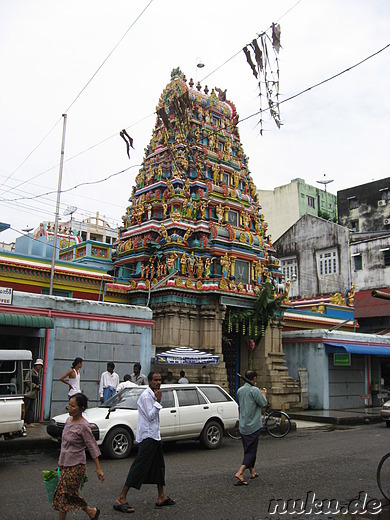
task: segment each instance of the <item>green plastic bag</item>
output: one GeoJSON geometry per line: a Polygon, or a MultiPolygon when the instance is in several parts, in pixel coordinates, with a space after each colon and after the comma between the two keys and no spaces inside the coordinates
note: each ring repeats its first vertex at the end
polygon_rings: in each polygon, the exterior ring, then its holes
{"type": "Polygon", "coordinates": [[[43,471],[43,478],[45,487],[49,502],[52,503],[53,501],[54,494],[61,476],[61,472],[58,466],[56,470],[47,470],[43,471]]]}

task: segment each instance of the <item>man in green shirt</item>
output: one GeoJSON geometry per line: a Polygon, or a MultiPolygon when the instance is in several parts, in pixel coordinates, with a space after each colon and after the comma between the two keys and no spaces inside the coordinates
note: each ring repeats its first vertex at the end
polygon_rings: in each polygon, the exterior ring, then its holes
{"type": "Polygon", "coordinates": [[[248,370],[245,374],[245,379],[251,382],[246,382],[237,392],[237,398],[239,406],[239,427],[244,450],[244,456],[242,464],[235,476],[237,480],[236,486],[247,485],[248,482],[244,480],[243,474],[246,468],[250,470],[250,478],[253,479],[259,476],[254,469],[256,459],[260,429],[262,428],[261,410],[267,403],[265,396],[256,385],[257,381],[257,372],[253,370],[248,370]]]}

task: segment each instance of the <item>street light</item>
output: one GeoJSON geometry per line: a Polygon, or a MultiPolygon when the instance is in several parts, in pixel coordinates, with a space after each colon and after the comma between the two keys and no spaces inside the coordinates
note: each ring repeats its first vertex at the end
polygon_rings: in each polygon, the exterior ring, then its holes
{"type": "Polygon", "coordinates": [[[317,183],[325,185],[324,186],[325,196],[326,212],[328,212],[328,208],[327,191],[327,185],[332,182],[334,181],[334,180],[326,178],[326,174],[324,174],[324,178],[321,180],[316,181],[317,183]]]}

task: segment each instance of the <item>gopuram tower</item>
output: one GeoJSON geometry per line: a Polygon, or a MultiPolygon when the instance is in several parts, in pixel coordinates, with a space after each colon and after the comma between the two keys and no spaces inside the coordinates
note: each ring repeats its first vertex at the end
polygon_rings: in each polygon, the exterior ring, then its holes
{"type": "Polygon", "coordinates": [[[255,300],[264,283],[269,280],[277,290],[281,281],[282,275],[267,233],[267,226],[256,196],[256,188],[248,168],[248,158],[245,154],[239,136],[237,111],[233,103],[227,100],[225,92],[212,90],[187,80],[179,68],[171,72],[171,80],[162,93],[157,106],[157,120],[132,192],[120,232],[115,268],[117,278],[128,281],[127,299],[130,304],[148,304],[154,312],[153,342],[157,352],[179,346],[185,346],[220,355],[220,364],[208,369],[185,367],[191,381],[215,382],[227,388],[227,373],[222,350],[222,323],[230,306],[245,308],[255,300]]]}

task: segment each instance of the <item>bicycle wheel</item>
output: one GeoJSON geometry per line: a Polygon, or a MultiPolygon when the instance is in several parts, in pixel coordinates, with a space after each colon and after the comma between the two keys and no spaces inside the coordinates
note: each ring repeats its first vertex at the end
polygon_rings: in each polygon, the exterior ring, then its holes
{"type": "Polygon", "coordinates": [[[227,429],[225,430],[227,435],[233,439],[236,440],[240,440],[241,438],[241,436],[239,430],[239,422],[237,421],[235,426],[233,428],[227,429]]]}
{"type": "Polygon", "coordinates": [[[376,474],[377,482],[379,488],[384,497],[390,502],[390,453],[383,456],[378,465],[376,474]]]}
{"type": "Polygon", "coordinates": [[[281,438],[287,435],[291,429],[291,421],[288,415],[284,412],[277,410],[272,410],[268,416],[265,421],[264,427],[271,436],[277,438],[281,438]]]}

